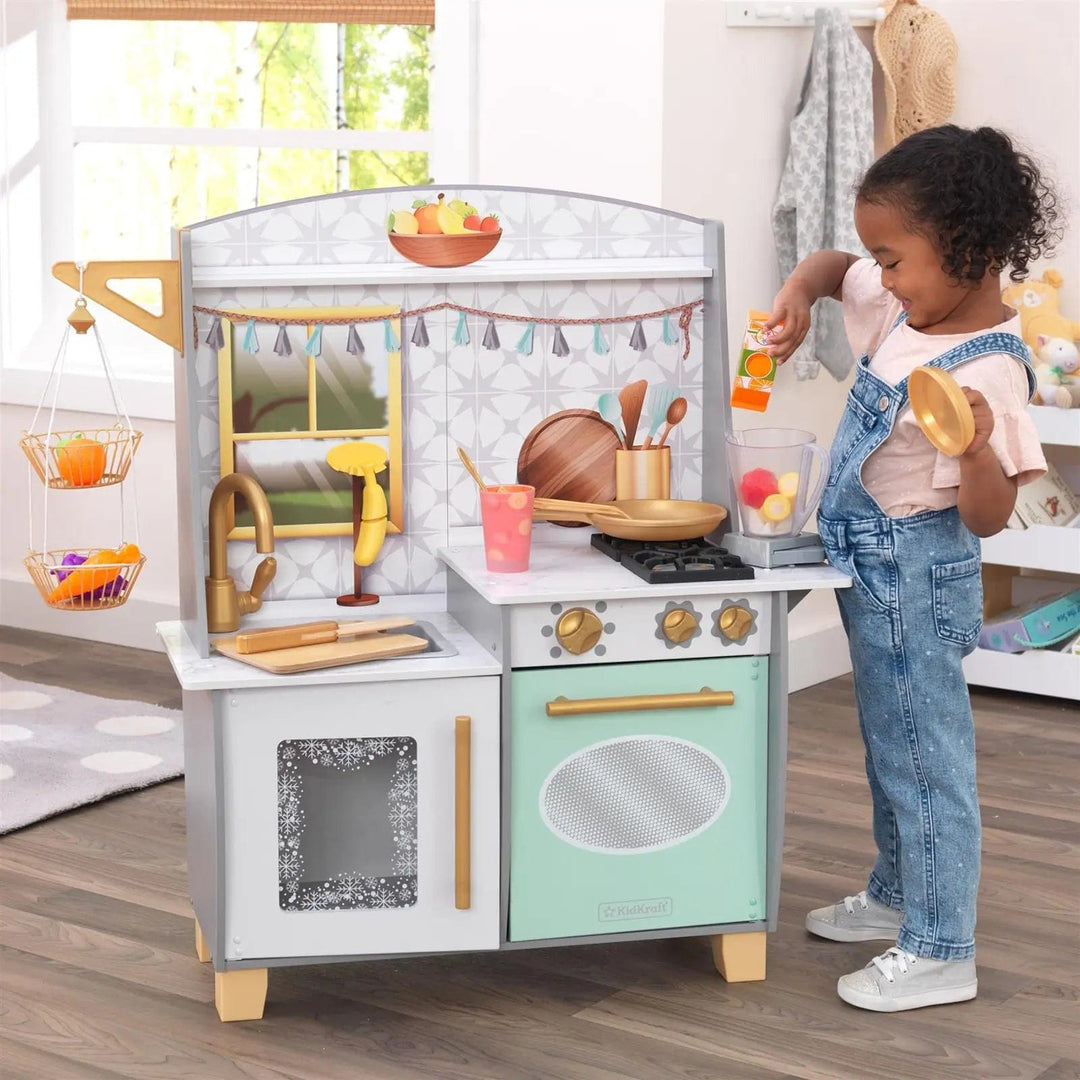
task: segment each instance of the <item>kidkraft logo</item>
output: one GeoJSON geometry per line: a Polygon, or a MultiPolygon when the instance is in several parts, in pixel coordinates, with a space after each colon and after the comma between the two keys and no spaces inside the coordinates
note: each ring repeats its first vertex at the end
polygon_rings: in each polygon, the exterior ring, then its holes
{"type": "Polygon", "coordinates": [[[600,904],[598,910],[598,918],[600,922],[646,919],[670,916],[673,909],[672,898],[652,898],[645,899],[605,902],[600,904]]]}

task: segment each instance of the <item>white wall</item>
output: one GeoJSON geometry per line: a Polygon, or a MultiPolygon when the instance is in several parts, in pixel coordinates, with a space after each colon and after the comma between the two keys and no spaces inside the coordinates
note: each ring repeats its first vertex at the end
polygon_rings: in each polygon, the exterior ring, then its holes
{"type": "MultiPolygon", "coordinates": [[[[771,229],[771,211],[787,150],[787,126],[798,101],[813,31],[809,28],[727,28],[724,3],[713,0],[668,0],[665,30],[665,93],[663,117],[663,206],[726,222],[729,347],[734,351],[747,309],[769,307],[780,284],[771,229]]],[[[1074,220],[1057,256],[1048,263],[1061,269],[1066,281],[1063,306],[1067,314],[1080,317],[1080,5],[1076,0],[934,0],[930,5],[948,20],[958,40],[957,103],[953,121],[965,126],[994,125],[1011,131],[1050,167],[1074,220]]],[[[797,382],[792,365],[781,369],[766,415],[736,412],[737,426],[788,426],[812,430],[822,444],[829,445],[842,411],[847,387],[823,370],[816,380],[797,382]]],[[[824,630],[838,646],[832,661],[842,667],[847,662],[833,598],[825,593],[809,596],[791,615],[793,638],[824,630]]],[[[884,120],[880,73],[875,63],[876,120],[880,131],[884,120]]],[[[859,36],[872,50],[872,28],[859,28],[859,36]]]]}

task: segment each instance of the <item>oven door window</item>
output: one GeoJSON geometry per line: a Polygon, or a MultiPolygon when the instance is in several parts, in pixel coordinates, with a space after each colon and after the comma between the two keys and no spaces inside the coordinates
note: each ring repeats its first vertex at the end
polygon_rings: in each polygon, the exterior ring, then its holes
{"type": "Polygon", "coordinates": [[[417,838],[417,741],[409,736],[310,740],[282,740],[278,745],[278,872],[280,908],[290,911],[407,908],[416,904],[418,883],[417,838]]]}

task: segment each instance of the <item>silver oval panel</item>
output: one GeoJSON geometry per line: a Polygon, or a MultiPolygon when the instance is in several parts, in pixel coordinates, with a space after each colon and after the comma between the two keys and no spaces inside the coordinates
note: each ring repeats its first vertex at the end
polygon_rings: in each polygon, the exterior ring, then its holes
{"type": "Polygon", "coordinates": [[[682,843],[709,827],[723,811],[729,798],[730,778],[723,764],[714,754],[695,743],[669,736],[638,735],[614,738],[588,746],[562,761],[546,778],[539,796],[539,812],[546,826],[563,841],[583,849],[612,854],[631,854],[658,850],[682,843]]]}

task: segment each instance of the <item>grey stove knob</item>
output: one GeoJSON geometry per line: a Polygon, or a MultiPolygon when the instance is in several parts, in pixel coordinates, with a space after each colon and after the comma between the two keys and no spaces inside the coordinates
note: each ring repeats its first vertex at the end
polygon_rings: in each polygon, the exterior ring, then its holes
{"type": "Polygon", "coordinates": [[[572,608],[560,617],[556,625],[556,637],[562,647],[572,654],[579,655],[590,651],[598,643],[603,631],[601,620],[592,612],[583,608],[572,608]]]}
{"type": "Polygon", "coordinates": [[[698,627],[699,620],[698,616],[683,608],[675,608],[665,615],[662,622],[662,633],[667,640],[675,644],[681,643],[693,636],[698,627]]]}
{"type": "Polygon", "coordinates": [[[736,641],[744,637],[750,629],[753,622],[753,616],[747,609],[736,605],[724,609],[720,614],[717,622],[720,633],[729,640],[736,641]]]}

